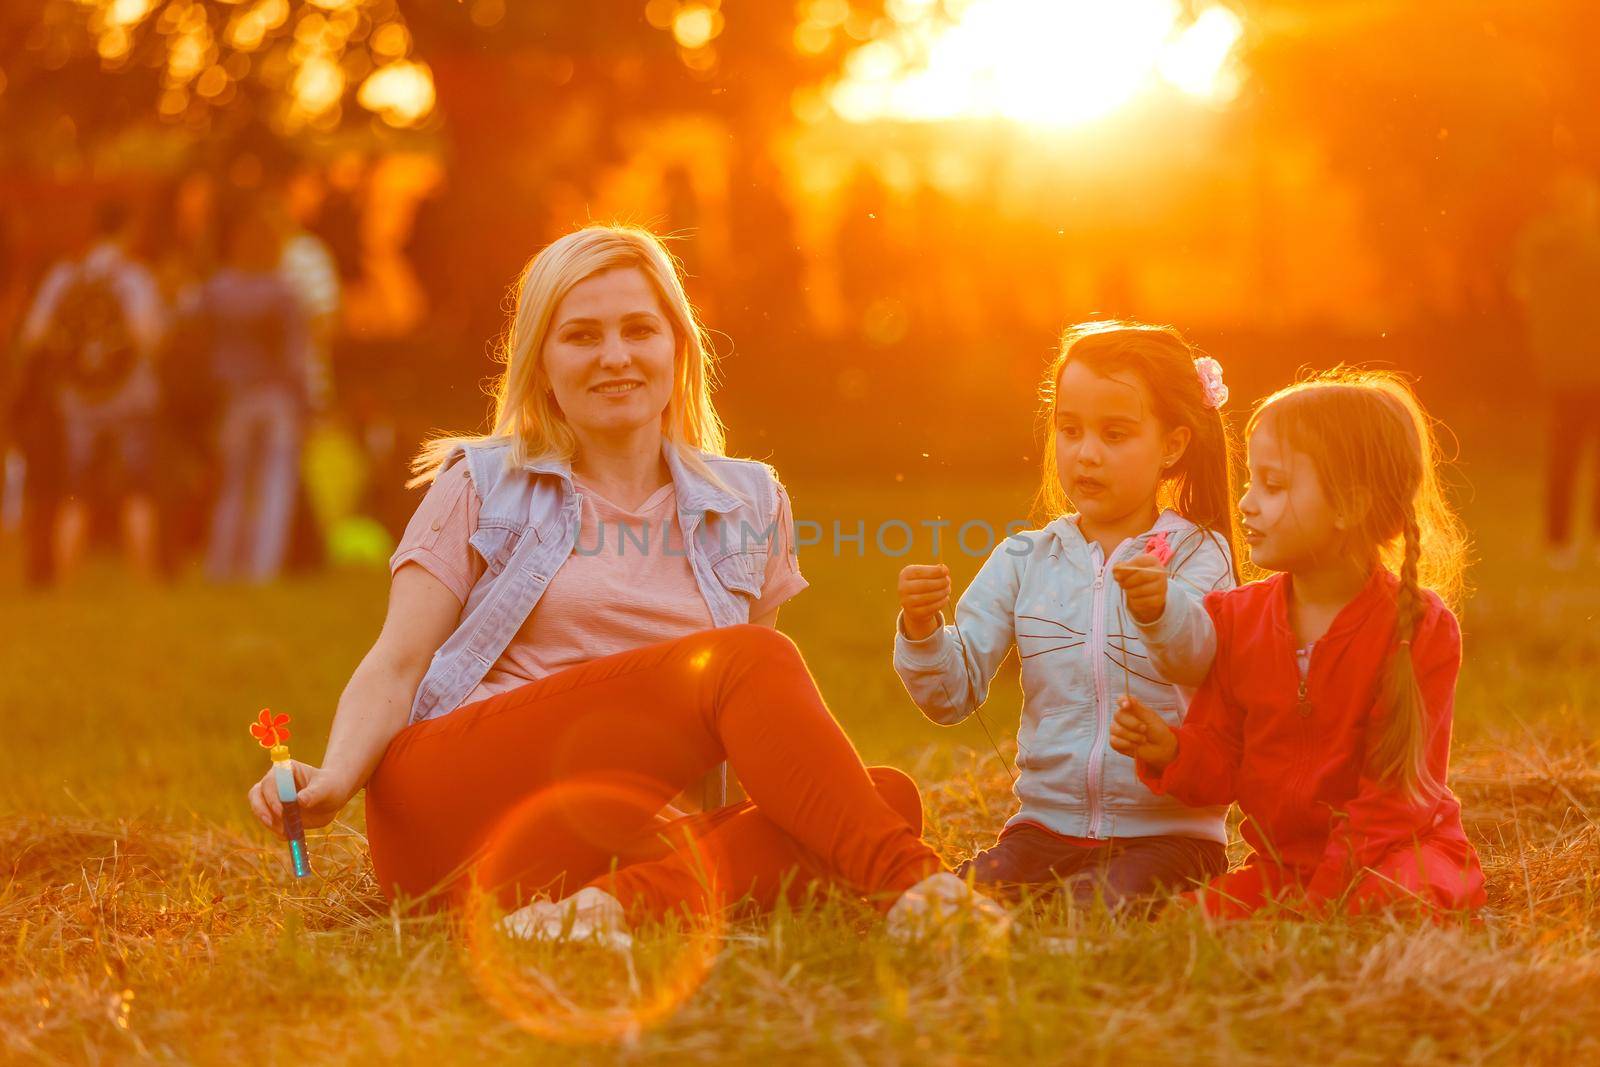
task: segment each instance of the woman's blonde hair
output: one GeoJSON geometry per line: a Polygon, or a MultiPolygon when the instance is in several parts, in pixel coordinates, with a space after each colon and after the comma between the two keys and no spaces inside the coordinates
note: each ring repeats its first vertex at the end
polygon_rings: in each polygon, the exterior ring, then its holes
{"type": "MultiPolygon", "coordinates": [[[[579,282],[609,270],[638,268],[652,286],[672,326],[676,348],[673,390],[662,419],[662,433],[672,443],[719,456],[725,453],[725,430],[710,398],[715,385],[714,355],[709,339],[685,292],[680,264],[657,236],[637,226],[592,225],[570,233],[545,247],[522,270],[514,291],[514,314],[497,356],[506,366],[493,385],[494,413],[490,433],[479,435],[443,434],[428,439],[412,462],[411,486],[431,482],[452,450],[464,445],[511,443],[511,464],[520,465],[537,458],[574,459],[579,442],[554,400],[541,356],[553,316],[561,300],[579,282]]],[[[684,452],[683,459],[709,476],[692,450],[684,452]]]]}
{"type": "Polygon", "coordinates": [[[1397,784],[1405,795],[1420,801],[1437,795],[1441,784],[1427,765],[1429,736],[1422,696],[1416,678],[1411,642],[1426,607],[1422,589],[1431,589],[1454,608],[1462,593],[1469,546],[1465,528],[1445,497],[1439,473],[1442,461],[1435,428],[1408,382],[1397,373],[1341,366],[1282,389],[1259,404],[1248,425],[1247,435],[1266,422],[1286,448],[1308,455],[1333,509],[1356,520],[1347,532],[1345,549],[1352,559],[1377,562],[1398,577],[1396,644],[1389,657],[1382,691],[1389,720],[1370,756],[1370,772],[1380,780],[1397,784]]]}

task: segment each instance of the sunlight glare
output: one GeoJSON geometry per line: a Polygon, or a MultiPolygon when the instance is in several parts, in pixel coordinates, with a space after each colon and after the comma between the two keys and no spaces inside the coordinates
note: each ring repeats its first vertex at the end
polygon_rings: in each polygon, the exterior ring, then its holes
{"type": "Polygon", "coordinates": [[[106,21],[108,25],[125,29],[134,27],[144,20],[155,5],[155,0],[113,0],[106,14],[106,21]]]}
{"type": "Polygon", "coordinates": [[[333,60],[324,55],[318,54],[307,58],[295,72],[291,84],[294,106],[298,117],[313,118],[326,114],[337,105],[346,85],[342,69],[333,60]]]}
{"type": "Polygon", "coordinates": [[[400,60],[380,67],[363,82],[357,94],[358,103],[367,110],[377,113],[390,125],[401,127],[417,125],[432,112],[437,99],[431,71],[426,64],[400,60]]]}
{"type": "Polygon", "coordinates": [[[834,88],[830,99],[839,115],[855,122],[884,118],[921,121],[973,118],[1002,118],[1048,126],[1073,126],[1107,116],[1162,80],[1190,96],[1218,101],[1228,99],[1237,86],[1228,66],[1244,29],[1237,15],[1222,6],[1207,7],[1190,23],[1175,0],[969,0],[945,27],[931,24],[922,8],[898,3],[890,9],[902,19],[889,37],[860,46],[847,60],[845,77],[834,88]]]}
{"type": "Polygon", "coordinates": [[[1237,89],[1237,81],[1227,69],[1228,61],[1244,30],[1237,16],[1226,8],[1212,7],[1205,11],[1164,50],[1159,65],[1161,76],[1181,91],[1197,97],[1232,96],[1237,89]]]}

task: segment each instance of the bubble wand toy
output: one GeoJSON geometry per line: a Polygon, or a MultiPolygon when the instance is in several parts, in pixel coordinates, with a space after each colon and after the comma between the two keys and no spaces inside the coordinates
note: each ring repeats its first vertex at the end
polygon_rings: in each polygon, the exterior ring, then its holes
{"type": "Polygon", "coordinates": [[[290,718],[288,714],[274,714],[264,707],[249,728],[251,734],[263,748],[268,749],[273,763],[273,775],[282,809],[284,830],[288,843],[292,868],[297,879],[311,875],[307,854],[304,833],[289,750],[284,743],[290,736],[288,725],[290,718]]]}

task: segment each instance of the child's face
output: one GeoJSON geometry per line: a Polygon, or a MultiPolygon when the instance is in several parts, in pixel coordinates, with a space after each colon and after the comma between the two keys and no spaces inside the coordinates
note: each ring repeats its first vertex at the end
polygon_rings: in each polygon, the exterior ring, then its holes
{"type": "Polygon", "coordinates": [[[1139,376],[1126,370],[1101,377],[1083,363],[1071,362],[1064,368],[1057,383],[1055,424],[1057,473],[1068,496],[1083,518],[1104,526],[1142,515],[1152,509],[1164,469],[1180,457],[1191,435],[1187,426],[1166,432],[1157,418],[1147,389],[1139,376]]]}
{"type": "Polygon", "coordinates": [[[1254,563],[1264,569],[1291,572],[1325,566],[1339,558],[1343,536],[1342,524],[1322,485],[1309,455],[1289,450],[1266,421],[1258,425],[1248,440],[1249,483],[1239,503],[1244,533],[1254,563]]]}

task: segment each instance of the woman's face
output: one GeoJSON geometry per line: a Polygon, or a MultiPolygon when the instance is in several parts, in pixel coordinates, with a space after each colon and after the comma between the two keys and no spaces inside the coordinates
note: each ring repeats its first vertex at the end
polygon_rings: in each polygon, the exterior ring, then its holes
{"type": "Polygon", "coordinates": [[[591,276],[573,286],[555,309],[542,354],[544,368],[561,412],[579,435],[614,436],[658,424],[672,394],[677,343],[671,325],[651,284],[639,268],[622,267],[591,276]]]}

